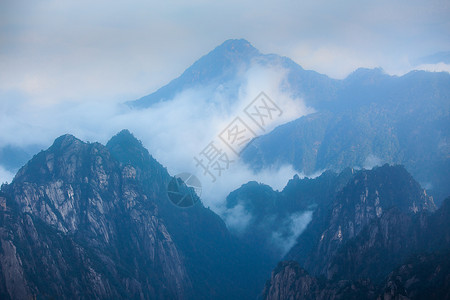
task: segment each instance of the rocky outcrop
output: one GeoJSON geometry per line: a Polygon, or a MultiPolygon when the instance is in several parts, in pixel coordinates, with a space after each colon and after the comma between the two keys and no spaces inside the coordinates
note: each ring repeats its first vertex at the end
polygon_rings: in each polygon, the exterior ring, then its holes
{"type": "Polygon", "coordinates": [[[106,145],[111,154],[121,165],[133,168],[136,179],[149,201],[157,206],[159,215],[166,226],[185,262],[188,274],[193,285],[194,299],[248,299],[255,298],[259,293],[273,266],[259,249],[246,245],[231,235],[222,219],[212,211],[199,203],[188,209],[181,209],[175,206],[167,199],[167,187],[171,178],[167,172],[129,132],[125,130],[113,137],[106,145]]]}
{"type": "Polygon", "coordinates": [[[291,261],[280,262],[273,272],[271,278],[267,283],[262,295],[264,300],[281,300],[285,299],[296,300],[313,300],[352,299],[385,300],[436,299],[450,299],[450,253],[423,254],[411,258],[404,264],[398,267],[387,276],[385,280],[376,286],[368,280],[360,280],[356,281],[346,280],[333,281],[317,278],[308,274],[297,262],[291,261]]]}
{"type": "Polygon", "coordinates": [[[318,281],[315,277],[311,276],[294,261],[287,261],[279,263],[272,273],[271,279],[267,283],[263,294],[265,299],[316,299],[319,286],[318,281]]]}
{"type": "MultiPolygon", "coordinates": [[[[312,224],[302,235],[309,231],[309,236],[321,236],[306,258],[302,260],[303,266],[297,262],[283,262],[273,271],[272,276],[263,293],[265,299],[422,299],[426,293],[433,299],[439,299],[448,294],[448,285],[450,281],[448,274],[448,252],[450,248],[450,198],[436,211],[432,200],[409,175],[400,167],[384,166],[375,170],[359,172],[338,195],[332,208],[328,214],[329,218],[325,229],[321,232],[317,230],[318,226],[312,224]]],[[[297,245],[291,252],[297,249],[302,249],[302,245],[297,245]]],[[[299,241],[306,241],[300,236],[299,241]]]]}
{"type": "Polygon", "coordinates": [[[323,207],[320,211],[324,216],[317,216],[317,220],[326,220],[321,225],[323,230],[319,232],[313,223],[304,233],[311,236],[313,231],[316,244],[312,247],[308,245],[298,245],[291,250],[287,257],[300,261],[313,275],[323,275],[330,279],[334,276],[335,272],[330,268],[331,262],[338,250],[344,246],[347,242],[357,237],[363,229],[376,220],[380,220],[389,210],[395,208],[409,216],[416,215],[420,213],[433,212],[436,208],[433,201],[420,186],[402,166],[390,166],[386,165],[375,169],[359,171],[337,195],[329,211],[323,207]],[[305,253],[302,247],[309,247],[310,253],[305,253]],[[299,253],[307,255],[299,258],[299,253]]]}
{"type": "Polygon", "coordinates": [[[19,171],[11,185],[3,188],[13,210],[10,214],[6,213],[3,217],[11,220],[3,227],[2,246],[4,254],[1,260],[6,290],[3,292],[13,298],[23,298],[42,295],[60,298],[69,298],[73,295],[90,298],[113,298],[124,297],[148,299],[169,297],[183,299],[192,294],[192,284],[186,270],[183,259],[158,212],[157,206],[148,200],[135,176],[133,167],[121,165],[113,158],[107,148],[97,143],[87,144],[70,135],[66,135],[57,139],[49,149],[38,154],[19,171]],[[49,283],[45,284],[38,278],[47,278],[49,283]]]}
{"type": "Polygon", "coordinates": [[[112,138],[106,146],[96,143],[85,143],[70,135],[58,137],[50,148],[37,154],[19,171],[11,184],[2,186],[0,194],[0,299],[11,299],[53,298],[60,299],[247,299],[257,295],[267,273],[261,271],[261,258],[239,244],[229,233],[223,221],[216,214],[199,203],[190,209],[179,209],[168,200],[167,185],[171,178],[166,169],[158,163],[132,134],[125,130],[112,138]]]}
{"type": "Polygon", "coordinates": [[[348,279],[371,278],[377,282],[381,280],[395,267],[401,264],[413,254],[447,251],[450,247],[450,199],[447,199],[439,209],[433,214],[426,212],[411,214],[396,208],[390,209],[380,218],[375,220],[365,227],[357,237],[351,240],[339,249],[327,267],[329,278],[344,278],[348,279]]]}
{"type": "Polygon", "coordinates": [[[414,256],[401,266],[397,268],[388,276],[381,288],[377,300],[412,299],[450,299],[450,252],[444,253],[425,254],[414,256]]]}
{"type": "Polygon", "coordinates": [[[361,281],[355,282],[344,280],[332,282],[317,278],[308,274],[297,262],[291,261],[287,261],[279,263],[272,273],[271,279],[267,283],[263,293],[263,299],[278,300],[288,299],[295,300],[299,299],[310,300],[362,299],[373,299],[375,294],[375,287],[368,281],[361,281]]]}

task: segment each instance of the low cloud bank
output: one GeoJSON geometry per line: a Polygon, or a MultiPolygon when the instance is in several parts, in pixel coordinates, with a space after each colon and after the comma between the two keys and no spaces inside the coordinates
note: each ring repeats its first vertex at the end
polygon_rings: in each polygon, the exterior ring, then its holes
{"type": "MultiPolygon", "coordinates": [[[[268,169],[256,174],[239,160],[237,155],[230,158],[234,161],[214,183],[210,183],[195,164],[194,157],[212,141],[217,140],[219,135],[230,123],[234,118],[242,116],[244,108],[261,92],[265,92],[270,99],[282,110],[282,114],[266,123],[264,129],[256,132],[257,135],[266,133],[279,125],[313,112],[313,109],[306,107],[302,99],[291,97],[288,91],[281,88],[285,82],[286,71],[278,66],[263,66],[254,64],[236,77],[232,82],[239,82],[238,87],[225,83],[219,85],[199,86],[182,91],[171,100],[157,104],[147,109],[133,109],[121,103],[91,102],[68,102],[52,104],[36,104],[27,100],[24,95],[9,93],[0,104],[0,127],[4,129],[0,135],[0,145],[13,145],[19,147],[26,147],[30,145],[42,145],[43,149],[47,148],[55,138],[63,134],[70,133],[85,141],[106,143],[110,137],[125,128],[134,133],[154,157],[166,167],[172,175],[183,172],[196,173],[204,186],[202,198],[206,205],[218,211],[223,207],[223,202],[227,194],[247,181],[254,180],[266,183],[277,189],[281,189],[296,172],[289,166],[284,166],[276,170],[268,169]],[[238,90],[230,90],[230,87],[238,90]]],[[[2,167],[1,174],[5,181],[11,181],[12,175],[2,167]]]]}

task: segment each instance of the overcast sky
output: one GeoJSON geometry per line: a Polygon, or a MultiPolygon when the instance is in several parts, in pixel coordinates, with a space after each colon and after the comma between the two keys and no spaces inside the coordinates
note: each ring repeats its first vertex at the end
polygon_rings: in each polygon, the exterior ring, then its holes
{"type": "Polygon", "coordinates": [[[390,73],[401,73],[411,68],[410,62],[419,57],[450,49],[450,1],[326,1],[322,0],[306,1],[246,1],[182,1],[174,0],[164,1],[78,0],[74,1],[54,0],[0,0],[0,100],[19,98],[45,104],[70,100],[81,101],[103,100],[108,101],[123,101],[137,98],[153,91],[177,76],[199,58],[229,38],[245,38],[264,53],[275,53],[289,57],[306,68],[315,70],[340,79],[359,66],[372,67],[380,66],[390,73]]]}

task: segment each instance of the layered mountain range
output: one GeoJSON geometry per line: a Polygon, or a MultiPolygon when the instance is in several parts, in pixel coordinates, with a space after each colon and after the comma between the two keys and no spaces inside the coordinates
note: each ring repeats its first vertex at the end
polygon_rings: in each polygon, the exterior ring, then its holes
{"type": "Polygon", "coordinates": [[[325,172],[317,178],[301,178],[297,174],[289,181],[282,191],[274,191],[270,186],[252,181],[245,184],[229,194],[226,200],[227,211],[222,215],[229,226],[231,232],[243,242],[261,251],[274,265],[293,247],[298,237],[310,222],[316,210],[329,204],[330,200],[334,198],[337,192],[341,190],[354,175],[355,170],[347,169],[339,174],[331,171],[325,172]]]}
{"type": "Polygon", "coordinates": [[[330,206],[315,210],[314,217],[285,258],[273,271],[264,291],[264,299],[420,299],[426,295],[431,299],[447,299],[450,295],[450,278],[449,274],[450,248],[449,197],[437,211],[433,201],[401,166],[390,167],[386,165],[369,171],[359,171],[336,196],[330,206]]]}
{"type": "MultiPolygon", "coordinates": [[[[250,217],[244,227],[227,227],[220,217],[200,203],[190,208],[179,208],[168,200],[167,187],[171,177],[132,134],[125,130],[115,136],[104,146],[98,143],[85,143],[70,135],[61,136],[48,149],[37,154],[18,172],[12,183],[2,186],[0,198],[1,218],[0,293],[4,299],[44,298],[91,299],[126,298],[139,299],[250,299],[258,296],[270,271],[280,260],[290,259],[279,264],[265,288],[264,295],[267,299],[287,299],[293,295],[298,299],[313,299],[322,293],[325,300],[330,294],[361,295],[378,295],[383,281],[386,293],[397,293],[400,286],[407,285],[408,276],[428,276],[421,273],[423,269],[431,270],[435,261],[447,268],[445,252],[450,249],[450,242],[448,201],[437,211],[433,200],[402,166],[385,166],[367,170],[346,169],[339,174],[329,171],[314,179],[294,177],[281,192],[275,191],[268,186],[254,182],[246,183],[227,197],[225,221],[238,205],[250,217]],[[398,268],[409,259],[415,263],[398,268]],[[310,283],[306,288],[304,280],[310,283]]],[[[450,279],[438,272],[435,282],[428,285],[439,290],[450,279]]],[[[422,293],[417,287],[411,291],[422,293]]]]}
{"type": "Polygon", "coordinates": [[[236,242],[219,216],[200,204],[188,210],[178,208],[168,200],[167,185],[171,177],[167,172],[128,131],[123,131],[110,140],[106,146],[96,143],[85,143],[70,135],[59,137],[50,148],[37,154],[17,174],[11,184],[2,186],[1,193],[2,206],[1,217],[0,293],[3,299],[52,298],[64,299],[177,299],[246,298],[257,293],[264,278],[264,274],[249,277],[250,270],[258,270],[261,259],[236,242]]]}
{"type": "MultiPolygon", "coordinates": [[[[179,76],[153,93],[128,103],[134,109],[144,109],[176,99],[178,95],[191,91],[201,91],[200,96],[217,105],[219,111],[233,108],[241,94],[246,94],[247,82],[267,69],[278,70],[283,76],[278,88],[284,94],[303,103],[316,112],[280,126],[268,134],[255,139],[240,156],[256,171],[269,167],[275,168],[281,165],[290,164],[298,171],[308,175],[325,170],[341,171],[349,167],[370,167],[386,163],[403,165],[434,197],[438,205],[450,194],[448,182],[450,166],[449,128],[450,120],[450,75],[445,72],[412,71],[402,76],[391,76],[378,69],[358,69],[344,79],[337,80],[311,70],[306,70],[290,59],[273,54],[263,54],[247,41],[242,39],[226,41],[194,63],[179,76]]],[[[1,145],[0,150],[0,165],[14,172],[25,163],[39,149],[46,145],[31,145],[20,147],[16,145],[1,145]]],[[[257,93],[268,88],[265,84],[259,84],[257,93]]]]}
{"type": "Polygon", "coordinates": [[[185,91],[201,88],[204,95],[220,95],[223,107],[233,107],[245,87],[247,72],[256,66],[284,70],[279,90],[316,111],[276,128],[265,135],[253,139],[240,156],[254,172],[289,164],[310,178],[296,175],[279,191],[256,181],[245,182],[224,199],[224,211],[220,216],[205,206],[201,200],[190,208],[178,208],[168,198],[167,189],[172,176],[128,130],[121,131],[105,144],[84,142],[69,134],[57,138],[49,148],[36,154],[26,163],[30,153],[36,153],[34,144],[24,149],[5,144],[0,150],[0,163],[12,170],[22,165],[11,183],[2,185],[0,192],[0,299],[256,299],[393,299],[450,299],[450,184],[450,129],[450,77],[449,73],[411,72],[400,77],[387,75],[380,69],[359,69],[341,81],[304,69],[288,58],[261,53],[245,40],[229,40],[198,60],[179,77],[152,94],[127,104],[135,110],[148,109],[172,100],[185,91]]]}
{"type": "MultiPolygon", "coordinates": [[[[256,171],[269,167],[274,168],[290,163],[298,171],[310,175],[323,170],[341,171],[349,167],[364,167],[369,168],[386,163],[404,165],[411,174],[432,193],[438,204],[450,194],[448,182],[450,166],[450,114],[450,74],[443,72],[412,71],[402,76],[390,76],[381,69],[358,69],[342,80],[333,79],[311,70],[306,70],[290,59],[273,54],[263,54],[243,39],[227,41],[197,61],[177,78],[155,92],[130,103],[134,108],[146,108],[160,102],[170,101],[182,92],[192,89],[206,90],[206,94],[213,100],[219,93],[221,101],[226,101],[226,107],[233,106],[241,93],[245,92],[247,79],[244,75],[253,67],[281,69],[285,74],[278,88],[294,99],[299,99],[316,112],[280,126],[266,135],[255,138],[242,154],[242,158],[256,171]]],[[[261,91],[268,87],[260,86],[261,91]]]]}

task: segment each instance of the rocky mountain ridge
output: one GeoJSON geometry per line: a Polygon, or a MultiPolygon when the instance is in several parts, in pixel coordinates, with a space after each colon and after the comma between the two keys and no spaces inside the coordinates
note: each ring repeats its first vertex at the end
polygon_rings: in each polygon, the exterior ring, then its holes
{"type": "Polygon", "coordinates": [[[173,299],[246,298],[250,295],[254,295],[262,282],[263,272],[246,283],[240,276],[246,277],[248,272],[240,272],[234,280],[232,276],[243,266],[248,270],[260,266],[255,261],[257,256],[243,248],[235,241],[220,218],[200,203],[190,210],[179,209],[168,200],[166,188],[170,175],[128,131],[122,131],[105,146],[98,143],[85,143],[70,135],[58,137],[50,148],[37,154],[19,171],[11,184],[2,186],[1,193],[2,208],[1,212],[0,296],[5,299],[29,298],[90,299],[173,299]]]}
{"type": "Polygon", "coordinates": [[[437,211],[432,199],[426,193],[401,166],[384,166],[368,171],[361,171],[339,192],[331,208],[315,211],[326,216],[321,217],[316,215],[286,257],[295,260],[281,262],[273,272],[263,293],[265,299],[421,299],[427,289],[431,291],[432,299],[441,299],[439,295],[449,295],[450,278],[448,266],[450,246],[450,212],[449,208],[450,197],[437,211]]]}

